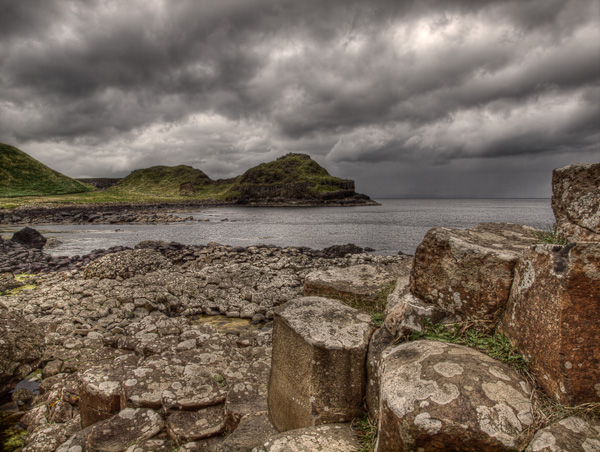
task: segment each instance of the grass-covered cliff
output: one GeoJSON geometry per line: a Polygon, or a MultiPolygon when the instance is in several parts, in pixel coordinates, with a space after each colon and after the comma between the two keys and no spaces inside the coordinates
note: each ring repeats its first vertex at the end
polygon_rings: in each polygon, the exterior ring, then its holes
{"type": "Polygon", "coordinates": [[[24,152],[10,145],[0,143],[0,197],[42,196],[87,192],[93,190],[90,186],[59,173],[33,158],[24,152]]]}

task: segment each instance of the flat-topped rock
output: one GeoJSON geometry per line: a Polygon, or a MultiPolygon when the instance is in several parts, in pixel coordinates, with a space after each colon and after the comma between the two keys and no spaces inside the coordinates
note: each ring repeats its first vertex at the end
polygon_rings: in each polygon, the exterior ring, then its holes
{"type": "Polygon", "coordinates": [[[164,422],[161,416],[153,410],[140,408],[137,409],[127,408],[109,420],[99,423],[92,428],[87,440],[87,452],[120,452],[125,450],[133,444],[138,442],[142,442],[153,437],[160,432],[164,425],[164,422]]]}
{"type": "Polygon", "coordinates": [[[119,277],[124,279],[162,269],[169,269],[173,264],[159,252],[151,249],[137,249],[135,250],[128,250],[103,256],[87,266],[84,272],[84,278],[91,278],[95,277],[100,278],[115,279],[119,277]]]}
{"type": "Polygon", "coordinates": [[[433,305],[451,321],[471,321],[486,325],[491,330],[497,320],[497,315],[507,301],[513,278],[513,270],[519,254],[530,246],[537,240],[535,228],[507,223],[482,223],[470,229],[435,228],[430,230],[416,250],[410,281],[412,294],[433,305]]]}
{"type": "Polygon", "coordinates": [[[552,178],[552,206],[556,220],[557,231],[575,241],[600,241],[600,162],[592,164],[573,164],[553,171],[552,178]]]}
{"type": "Polygon", "coordinates": [[[578,243],[564,246],[554,245],[537,245],[523,254],[515,268],[515,279],[507,306],[499,328],[510,340],[514,346],[530,360],[530,367],[542,387],[559,402],[570,405],[600,401],[600,317],[600,243],[578,243]]]}
{"type": "Polygon", "coordinates": [[[365,361],[369,339],[373,330],[369,316],[336,301],[318,297],[304,297],[289,302],[275,309],[273,336],[273,355],[269,380],[268,395],[269,416],[274,426],[281,431],[328,423],[351,421],[361,410],[365,387],[365,361]]]}
{"type": "Polygon", "coordinates": [[[266,411],[262,411],[249,414],[244,416],[235,430],[227,438],[223,444],[222,452],[244,452],[251,451],[255,448],[262,446],[265,441],[279,433],[270,422],[266,411]]]}
{"type": "Polygon", "coordinates": [[[180,411],[172,413],[168,416],[166,425],[169,436],[179,444],[195,441],[219,435],[225,431],[225,417],[224,408],[222,405],[205,408],[198,411],[180,411]]]}
{"type": "Polygon", "coordinates": [[[586,420],[575,416],[560,420],[538,431],[530,443],[525,452],[595,452],[600,451],[600,423],[586,420]]]}
{"type": "Polygon", "coordinates": [[[330,424],[326,425],[316,426],[288,431],[274,436],[265,442],[262,446],[256,448],[251,452],[304,452],[308,451],[315,452],[358,452],[360,447],[355,434],[349,424],[330,424]]]}
{"type": "Polygon", "coordinates": [[[431,451],[520,451],[524,447],[529,427],[533,421],[533,410],[530,401],[530,393],[525,380],[510,367],[480,352],[463,346],[433,341],[415,341],[389,348],[384,352],[380,372],[381,397],[380,402],[379,434],[375,452],[424,450],[431,451]]]}
{"type": "Polygon", "coordinates": [[[387,287],[396,280],[395,276],[383,268],[372,265],[364,264],[343,268],[334,267],[313,272],[307,275],[304,284],[304,292],[305,296],[321,296],[343,300],[349,297],[374,297],[383,289],[387,287]]]}

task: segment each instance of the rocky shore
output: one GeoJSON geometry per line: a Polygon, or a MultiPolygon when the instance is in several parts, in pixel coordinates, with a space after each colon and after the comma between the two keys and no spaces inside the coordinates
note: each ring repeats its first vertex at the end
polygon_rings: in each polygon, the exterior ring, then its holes
{"type": "Polygon", "coordinates": [[[588,190],[581,208],[563,206],[573,197],[563,195],[575,173],[584,187],[597,187],[599,164],[558,171],[553,200],[559,230],[554,235],[516,224],[488,223],[466,230],[439,228],[430,230],[413,256],[372,256],[353,246],[316,250],[261,245],[244,248],[214,244],[193,246],[153,241],[139,243],[134,249],[112,249],[56,262],[43,252],[43,238],[24,245],[17,240],[0,240],[0,266],[4,273],[0,283],[0,391],[12,397],[2,408],[19,421],[24,440],[23,452],[280,451],[414,451],[468,451],[587,452],[600,450],[600,318],[600,251],[598,242],[600,193],[588,190]],[[486,348],[439,341],[468,330],[477,344],[493,342],[528,366],[527,372],[490,355],[486,348]],[[351,422],[368,412],[378,431],[377,443],[363,447],[351,422]],[[538,402],[544,398],[561,407],[561,415],[548,416],[538,402]],[[382,317],[367,315],[362,307],[382,305],[382,317]],[[577,211],[575,227],[560,212],[577,211]],[[35,276],[13,276],[28,267],[35,276]]]}

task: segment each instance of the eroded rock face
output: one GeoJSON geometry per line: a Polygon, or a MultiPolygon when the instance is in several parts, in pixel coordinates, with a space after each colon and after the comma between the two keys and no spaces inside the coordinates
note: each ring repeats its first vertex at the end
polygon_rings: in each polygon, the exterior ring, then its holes
{"type": "Polygon", "coordinates": [[[525,452],[591,452],[600,451],[600,423],[588,421],[578,417],[570,417],[559,421],[537,432],[535,436],[527,448],[525,452]]]}
{"type": "Polygon", "coordinates": [[[365,361],[369,339],[373,331],[369,316],[333,300],[317,297],[304,297],[292,301],[276,309],[273,333],[273,354],[268,393],[269,414],[274,426],[280,431],[336,422],[348,422],[360,413],[365,387],[365,361]]]}
{"type": "Polygon", "coordinates": [[[600,163],[592,164],[576,164],[554,170],[552,177],[553,194],[552,199],[552,206],[556,220],[558,232],[576,241],[600,241],[600,163]]]}
{"type": "Polygon", "coordinates": [[[274,436],[267,441],[260,447],[255,448],[252,452],[299,452],[303,451],[326,452],[355,452],[359,451],[360,446],[349,424],[331,424],[292,430],[274,436]]]}
{"type": "Polygon", "coordinates": [[[524,253],[516,268],[515,279],[506,311],[499,328],[523,354],[531,360],[531,367],[539,382],[545,390],[561,403],[572,404],[600,401],[600,320],[598,316],[600,309],[600,243],[578,243],[565,246],[549,245],[538,245],[524,253]]]}
{"type": "Polygon", "coordinates": [[[141,275],[158,270],[171,268],[171,262],[160,253],[150,249],[138,249],[136,250],[129,250],[118,253],[110,254],[95,261],[86,268],[84,272],[84,278],[91,278],[95,277],[99,278],[114,279],[118,277],[125,279],[137,275],[141,275]]]}
{"type": "Polygon", "coordinates": [[[470,229],[463,230],[444,228],[435,228],[430,230],[416,250],[410,282],[412,294],[433,305],[452,321],[472,321],[485,324],[492,329],[497,320],[498,313],[507,301],[513,278],[513,271],[519,253],[534,243],[536,230],[527,226],[505,223],[482,223],[470,229]]]}
{"type": "Polygon", "coordinates": [[[42,331],[37,325],[33,325],[16,314],[9,311],[4,305],[0,303],[0,395],[7,391],[12,383],[22,379],[36,368],[43,354],[44,348],[44,337],[42,331]]]}
{"type": "Polygon", "coordinates": [[[462,346],[431,341],[415,341],[387,349],[383,356],[380,379],[381,389],[379,433],[376,452],[392,451],[432,450],[439,451],[471,450],[484,451],[522,451],[528,427],[532,423],[533,415],[527,383],[512,368],[478,351],[462,346]]]}

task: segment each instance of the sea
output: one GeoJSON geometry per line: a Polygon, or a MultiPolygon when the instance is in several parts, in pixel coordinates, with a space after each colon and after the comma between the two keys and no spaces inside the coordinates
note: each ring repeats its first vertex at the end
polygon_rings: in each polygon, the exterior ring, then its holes
{"type": "MultiPolygon", "coordinates": [[[[551,230],[554,220],[550,199],[377,199],[379,206],[333,207],[229,207],[211,208],[179,214],[184,217],[193,216],[196,221],[182,223],[106,225],[35,225],[44,236],[58,239],[62,244],[46,251],[51,254],[71,256],[87,254],[93,250],[119,246],[133,247],[143,240],[159,240],[194,245],[204,245],[211,242],[234,246],[249,246],[259,244],[323,249],[332,245],[354,244],[373,249],[376,255],[413,254],[428,230],[435,227],[468,228],[482,222],[507,222],[529,225],[542,230],[551,230]]],[[[0,231],[5,238],[21,227],[3,227],[0,231]]]]}

